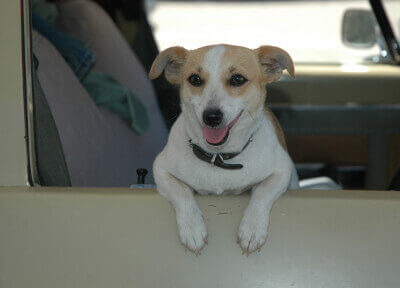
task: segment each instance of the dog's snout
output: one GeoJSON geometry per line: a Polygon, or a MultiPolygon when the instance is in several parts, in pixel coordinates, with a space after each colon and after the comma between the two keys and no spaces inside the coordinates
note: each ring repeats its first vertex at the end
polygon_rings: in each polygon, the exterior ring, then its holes
{"type": "Polygon", "coordinates": [[[223,118],[223,114],[221,110],[217,109],[208,109],[203,112],[203,120],[205,124],[211,127],[213,127],[217,126],[222,122],[223,118]]]}

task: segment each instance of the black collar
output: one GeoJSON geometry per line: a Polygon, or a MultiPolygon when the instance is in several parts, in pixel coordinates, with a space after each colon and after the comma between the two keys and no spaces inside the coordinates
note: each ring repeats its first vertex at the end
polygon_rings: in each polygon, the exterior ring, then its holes
{"type": "Polygon", "coordinates": [[[189,139],[189,143],[192,148],[194,155],[199,159],[208,163],[214,164],[216,166],[225,169],[239,169],[243,168],[243,164],[229,164],[224,162],[224,160],[228,160],[233,158],[235,157],[245,150],[245,148],[249,145],[252,140],[251,136],[248,141],[240,152],[236,153],[223,153],[213,154],[209,153],[204,150],[199,146],[191,142],[193,141],[189,139]]]}

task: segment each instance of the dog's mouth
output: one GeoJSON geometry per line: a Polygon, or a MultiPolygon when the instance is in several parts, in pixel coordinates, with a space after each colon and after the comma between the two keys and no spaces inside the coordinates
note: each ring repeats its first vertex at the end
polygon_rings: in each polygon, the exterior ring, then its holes
{"type": "Polygon", "coordinates": [[[203,127],[203,134],[208,144],[215,146],[218,146],[224,144],[228,138],[230,129],[234,126],[239,119],[243,111],[241,111],[237,117],[231,122],[226,126],[218,128],[208,127],[203,127]]]}

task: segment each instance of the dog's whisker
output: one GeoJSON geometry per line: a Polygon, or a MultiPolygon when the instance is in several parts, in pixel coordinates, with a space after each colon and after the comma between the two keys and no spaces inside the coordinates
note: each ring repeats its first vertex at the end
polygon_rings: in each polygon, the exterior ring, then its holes
{"type": "Polygon", "coordinates": [[[174,116],[168,119],[168,121],[170,121],[175,119],[179,116],[177,115],[174,116]]]}
{"type": "Polygon", "coordinates": [[[252,111],[248,111],[249,114],[253,120],[254,122],[255,120],[255,119],[251,112],[252,111]]]}
{"type": "Polygon", "coordinates": [[[169,103],[173,106],[174,106],[180,109],[181,108],[180,105],[173,102],[169,103]]]}

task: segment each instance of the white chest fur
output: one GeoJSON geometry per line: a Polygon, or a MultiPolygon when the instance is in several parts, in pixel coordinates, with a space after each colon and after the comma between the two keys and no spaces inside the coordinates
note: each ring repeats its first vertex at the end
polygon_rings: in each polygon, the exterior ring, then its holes
{"type": "Polygon", "coordinates": [[[189,139],[185,132],[184,121],[182,114],[177,120],[171,131],[167,146],[160,155],[160,164],[174,176],[185,183],[195,191],[201,194],[217,194],[217,195],[230,193],[237,194],[246,190],[265,179],[275,171],[291,170],[291,161],[285,150],[281,147],[275,134],[274,129],[267,119],[263,119],[262,123],[253,136],[253,141],[248,145],[244,151],[232,159],[224,161],[227,163],[243,164],[243,169],[233,170],[225,169],[218,167],[199,159],[195,156],[189,143],[189,139]]]}

